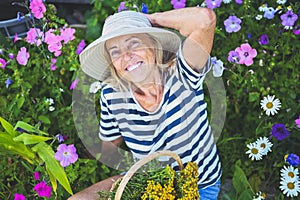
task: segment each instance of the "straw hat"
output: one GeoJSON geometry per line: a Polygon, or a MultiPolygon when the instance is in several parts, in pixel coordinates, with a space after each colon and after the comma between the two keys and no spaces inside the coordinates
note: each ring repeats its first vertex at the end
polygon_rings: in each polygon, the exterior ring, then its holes
{"type": "Polygon", "coordinates": [[[124,35],[131,34],[146,33],[156,38],[159,40],[164,51],[168,51],[173,53],[177,53],[181,41],[178,35],[170,31],[161,28],[153,27],[147,17],[143,14],[138,12],[132,11],[122,11],[111,16],[106,20],[103,27],[102,36],[87,46],[79,56],[80,61],[82,69],[86,74],[98,80],[102,81],[106,79],[110,74],[109,66],[111,62],[107,60],[104,55],[105,49],[105,42],[110,39],[116,37],[124,35]]]}

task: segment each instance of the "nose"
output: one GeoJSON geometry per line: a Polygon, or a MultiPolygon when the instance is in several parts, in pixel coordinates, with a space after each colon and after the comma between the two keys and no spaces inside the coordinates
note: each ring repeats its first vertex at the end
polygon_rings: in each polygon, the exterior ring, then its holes
{"type": "Polygon", "coordinates": [[[124,51],[123,58],[124,61],[130,61],[133,57],[134,56],[132,52],[128,49],[124,51]]]}

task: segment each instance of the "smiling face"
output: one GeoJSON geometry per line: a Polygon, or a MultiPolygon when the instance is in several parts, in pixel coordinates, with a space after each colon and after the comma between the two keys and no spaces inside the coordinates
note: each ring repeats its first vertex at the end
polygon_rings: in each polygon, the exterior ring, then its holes
{"type": "Polygon", "coordinates": [[[151,40],[147,35],[143,34],[131,34],[129,35],[121,36],[111,39],[106,42],[106,48],[109,56],[115,69],[120,77],[126,81],[129,81],[135,83],[144,83],[153,79],[154,72],[155,68],[155,54],[154,47],[151,40]]]}

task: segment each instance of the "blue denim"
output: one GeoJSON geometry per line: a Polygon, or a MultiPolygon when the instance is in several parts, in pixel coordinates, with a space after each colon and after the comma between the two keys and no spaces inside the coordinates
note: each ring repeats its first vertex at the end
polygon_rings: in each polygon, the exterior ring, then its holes
{"type": "Polygon", "coordinates": [[[220,191],[220,178],[215,184],[204,189],[200,189],[199,191],[200,195],[200,199],[203,200],[216,200],[218,199],[218,195],[220,191]]]}

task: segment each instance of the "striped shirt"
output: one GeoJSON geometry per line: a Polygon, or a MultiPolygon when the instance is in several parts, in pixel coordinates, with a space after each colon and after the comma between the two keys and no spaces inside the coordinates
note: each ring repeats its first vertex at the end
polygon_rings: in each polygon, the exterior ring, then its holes
{"type": "MultiPolygon", "coordinates": [[[[190,161],[198,163],[199,180],[198,185],[199,189],[205,188],[212,185],[217,182],[221,175],[221,166],[211,128],[209,124],[203,90],[203,82],[205,75],[211,68],[210,58],[203,69],[202,73],[198,73],[191,69],[184,59],[180,48],[177,54],[177,66],[175,72],[168,77],[164,85],[164,94],[157,111],[149,112],[142,108],[135,98],[132,92],[120,92],[115,90],[107,84],[102,87],[100,102],[101,108],[100,130],[99,136],[102,141],[112,141],[122,136],[126,144],[136,158],[140,159],[149,154],[161,150],[170,150],[178,154],[183,162],[184,166],[190,161]],[[128,99],[124,100],[125,95],[128,99]]],[[[171,165],[175,170],[179,170],[177,163],[173,161],[171,165]]]]}

